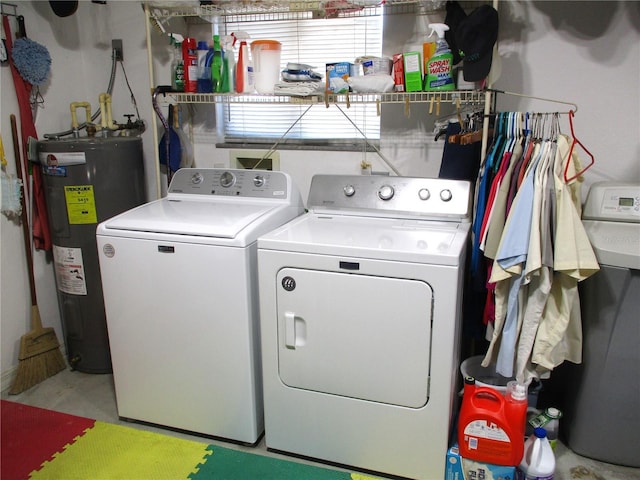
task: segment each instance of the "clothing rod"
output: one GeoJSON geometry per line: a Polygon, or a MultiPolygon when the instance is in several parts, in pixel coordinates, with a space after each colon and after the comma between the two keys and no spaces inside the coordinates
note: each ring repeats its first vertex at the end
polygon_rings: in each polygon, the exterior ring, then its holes
{"type": "MultiPolygon", "coordinates": [[[[518,93],[495,89],[491,88],[487,88],[486,91],[508,95],[531,99],[561,104],[565,105],[569,105],[573,107],[573,113],[575,113],[579,110],[577,104],[570,102],[553,99],[541,97],[534,96],[518,93]]],[[[552,112],[555,113],[560,113],[567,114],[571,112],[552,112]]]]}

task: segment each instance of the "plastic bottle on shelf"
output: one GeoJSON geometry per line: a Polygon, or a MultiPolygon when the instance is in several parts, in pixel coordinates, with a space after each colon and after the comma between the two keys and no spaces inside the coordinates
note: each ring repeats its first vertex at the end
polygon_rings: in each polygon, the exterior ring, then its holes
{"type": "Polygon", "coordinates": [[[234,32],[234,35],[240,42],[237,65],[236,63],[236,91],[239,93],[251,93],[253,90],[253,71],[249,55],[249,51],[247,41],[250,37],[248,33],[243,31],[234,32]]]}
{"type": "Polygon", "coordinates": [[[223,55],[219,35],[213,35],[213,58],[211,64],[211,71],[212,91],[219,93],[223,91],[222,86],[223,62],[223,55]]]}
{"type": "Polygon", "coordinates": [[[233,46],[235,42],[235,37],[230,35],[222,36],[223,58],[223,92],[235,92],[235,57],[233,49],[233,46]]]}
{"type": "Polygon", "coordinates": [[[173,58],[171,66],[171,82],[172,90],[178,92],[184,92],[184,64],[182,56],[182,51],[181,42],[177,41],[174,37],[171,37],[171,42],[173,46],[173,58]]]}
{"type": "Polygon", "coordinates": [[[191,37],[186,37],[182,43],[182,50],[184,66],[184,91],[190,93],[197,93],[198,66],[198,59],[195,39],[191,37]]]}
{"type": "Polygon", "coordinates": [[[212,93],[211,78],[211,70],[206,66],[207,62],[207,56],[209,52],[209,47],[206,41],[199,41],[197,48],[197,59],[198,64],[197,77],[197,93],[212,93]]]}
{"type": "Polygon", "coordinates": [[[445,32],[450,29],[445,23],[432,23],[428,25],[431,29],[430,36],[435,32],[438,36],[435,53],[425,62],[426,68],[424,76],[424,91],[432,91],[455,90],[455,82],[452,73],[452,69],[453,55],[448,44],[445,39],[445,32]]]}
{"type": "Polygon", "coordinates": [[[555,469],[555,460],[554,453],[549,443],[546,430],[541,427],[536,427],[532,435],[526,440],[522,459],[517,469],[516,476],[517,480],[553,480],[555,469]]]}

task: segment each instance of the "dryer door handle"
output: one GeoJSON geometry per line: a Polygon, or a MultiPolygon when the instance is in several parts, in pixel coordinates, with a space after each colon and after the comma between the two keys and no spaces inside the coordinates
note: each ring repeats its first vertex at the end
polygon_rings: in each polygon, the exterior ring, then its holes
{"type": "Polygon", "coordinates": [[[304,346],[306,343],[307,329],[305,319],[293,312],[288,311],[284,313],[284,322],[285,346],[289,349],[295,349],[304,346]]]}
{"type": "Polygon", "coordinates": [[[288,348],[295,349],[296,345],[296,335],[295,312],[284,312],[285,332],[285,346],[288,348]]]}

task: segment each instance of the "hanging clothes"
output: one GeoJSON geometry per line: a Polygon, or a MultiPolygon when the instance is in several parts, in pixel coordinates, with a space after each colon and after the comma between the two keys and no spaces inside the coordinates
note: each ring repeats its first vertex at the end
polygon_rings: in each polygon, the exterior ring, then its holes
{"type": "Polygon", "coordinates": [[[479,279],[486,273],[488,294],[485,311],[494,313],[487,330],[489,346],[482,363],[485,367],[495,362],[498,374],[525,382],[548,376],[551,370],[564,361],[580,363],[582,346],[578,283],[597,271],[599,266],[581,221],[580,192],[581,177],[577,176],[570,183],[563,180],[583,171],[577,154],[569,154],[573,139],[560,133],[558,116],[510,113],[498,115],[500,131],[480,172],[477,193],[478,206],[473,220],[472,271],[479,279]],[[483,260],[491,264],[481,272],[483,260]]]}
{"type": "MultiPolygon", "coordinates": [[[[478,142],[467,144],[452,143],[446,141],[443,151],[443,156],[438,177],[448,179],[473,181],[477,178],[480,164],[481,152],[481,144],[478,142]]],[[[447,140],[450,136],[459,134],[464,131],[464,126],[457,122],[451,122],[447,124],[446,135],[447,140]]]]}
{"type": "Polygon", "coordinates": [[[565,135],[559,135],[558,140],[558,152],[553,171],[556,191],[557,205],[555,228],[554,282],[551,288],[551,301],[547,303],[539,325],[531,361],[549,371],[566,360],[581,364],[582,334],[578,286],[578,282],[584,280],[598,271],[599,266],[592,247],[581,220],[581,207],[580,182],[577,178],[567,184],[564,180],[565,165],[569,162],[570,176],[574,176],[575,172],[582,170],[581,162],[575,153],[568,159],[572,139],[565,135]]]}

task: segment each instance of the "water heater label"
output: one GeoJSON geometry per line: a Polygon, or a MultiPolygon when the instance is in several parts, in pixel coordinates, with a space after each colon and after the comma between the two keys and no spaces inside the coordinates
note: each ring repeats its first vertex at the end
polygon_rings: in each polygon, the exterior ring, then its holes
{"type": "Polygon", "coordinates": [[[94,194],[94,190],[92,185],[79,185],[75,186],[64,186],[68,220],[70,225],[79,224],[86,224],[97,223],[97,215],[94,194]]]}
{"type": "Polygon", "coordinates": [[[86,164],[86,152],[39,152],[39,160],[41,164],[51,167],[65,166],[86,164]]]}
{"type": "Polygon", "coordinates": [[[82,255],[82,250],[78,248],[64,247],[53,245],[53,254],[54,260],[56,281],[59,291],[73,295],[87,295],[87,289],[85,276],[85,272],[82,255]]]}

